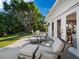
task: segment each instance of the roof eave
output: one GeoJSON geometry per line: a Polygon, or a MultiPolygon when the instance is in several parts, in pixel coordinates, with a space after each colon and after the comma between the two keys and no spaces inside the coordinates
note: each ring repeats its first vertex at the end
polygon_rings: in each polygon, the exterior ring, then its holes
{"type": "Polygon", "coordinates": [[[56,0],[55,4],[53,6],[50,10],[47,16],[45,17],[44,22],[48,22],[48,18],[50,14],[55,7],[59,1],[60,0],[56,0]]]}

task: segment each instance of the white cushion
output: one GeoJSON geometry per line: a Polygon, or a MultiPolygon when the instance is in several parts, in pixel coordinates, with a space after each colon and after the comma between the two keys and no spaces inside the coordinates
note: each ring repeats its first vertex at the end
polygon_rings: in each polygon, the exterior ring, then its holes
{"type": "Polygon", "coordinates": [[[42,42],[41,45],[44,46],[50,47],[53,43],[52,41],[47,41],[49,42],[42,42]]]}
{"type": "Polygon", "coordinates": [[[51,51],[51,48],[50,47],[40,46],[38,50],[39,51],[51,51]]]}
{"type": "Polygon", "coordinates": [[[51,48],[50,47],[40,46],[39,47],[39,48],[36,53],[35,55],[35,59],[39,59],[39,58],[41,54],[40,53],[44,51],[51,51],[51,48]]]}
{"type": "Polygon", "coordinates": [[[38,45],[29,44],[27,45],[20,50],[19,53],[27,56],[33,56],[33,55],[36,50],[38,46],[38,45]]]}
{"type": "Polygon", "coordinates": [[[57,39],[59,38],[55,39],[52,45],[52,52],[61,52],[64,47],[64,43],[59,39],[57,39]]]}
{"type": "Polygon", "coordinates": [[[41,55],[41,59],[57,59],[57,55],[47,54],[48,53],[41,55]]]}

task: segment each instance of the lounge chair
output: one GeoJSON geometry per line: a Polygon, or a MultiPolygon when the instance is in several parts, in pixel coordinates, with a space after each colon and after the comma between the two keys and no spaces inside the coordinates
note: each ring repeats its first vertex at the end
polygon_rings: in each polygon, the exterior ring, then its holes
{"type": "Polygon", "coordinates": [[[19,51],[17,58],[18,56],[18,59],[34,59],[34,55],[35,57],[39,56],[39,55],[35,56],[35,54],[38,49],[39,46],[37,45],[31,44],[29,44],[25,46],[19,51]]]}
{"type": "Polygon", "coordinates": [[[18,59],[39,59],[40,58],[40,59],[57,59],[59,56],[61,57],[61,56],[63,56],[64,54],[63,54],[64,52],[62,52],[62,50],[66,52],[68,48],[68,47],[65,46],[69,46],[65,44],[64,42],[61,41],[60,39],[57,38],[57,39],[55,39],[55,41],[52,44],[51,46],[46,46],[44,45],[44,46],[40,45],[39,43],[37,46],[36,44],[29,44],[24,47],[19,51],[19,54],[18,54],[18,59]],[[63,48],[65,49],[63,50],[63,48]],[[65,47],[65,48],[64,47],[65,47]]]}
{"type": "MultiPolygon", "coordinates": [[[[36,40],[37,38],[33,36],[33,37],[30,41],[31,44],[29,44],[25,46],[21,49],[20,50],[18,54],[18,59],[26,59],[24,58],[29,59],[34,59],[34,58],[38,59],[40,55],[40,53],[36,54],[36,52],[38,49],[39,45],[41,45],[45,46],[45,43],[42,43],[42,44],[38,42],[40,41],[36,40]],[[32,41],[31,42],[31,40],[32,40],[32,41]],[[36,45],[36,43],[37,43],[37,44],[36,45]]],[[[51,42],[46,42],[49,43],[51,42]]],[[[46,38],[45,36],[44,40],[45,38],[46,38]]],[[[46,41],[42,41],[44,42],[46,41]]]]}
{"type": "Polygon", "coordinates": [[[40,53],[40,57],[37,59],[63,59],[70,45],[65,42],[61,42],[61,40],[59,39],[55,39],[58,41],[56,41],[51,45],[53,46],[49,48],[49,47],[40,46],[36,54],[40,53]],[[58,45],[57,46],[57,44],[58,44],[58,45]]]}
{"type": "Polygon", "coordinates": [[[31,38],[30,39],[30,44],[40,44],[41,42],[45,42],[49,40],[48,38],[48,34],[47,33],[45,34],[42,35],[42,34],[36,36],[36,35],[31,38]]]}

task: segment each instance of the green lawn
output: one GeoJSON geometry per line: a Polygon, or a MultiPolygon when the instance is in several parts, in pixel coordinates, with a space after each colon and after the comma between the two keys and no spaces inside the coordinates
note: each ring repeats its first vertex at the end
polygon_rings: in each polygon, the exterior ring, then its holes
{"type": "Polygon", "coordinates": [[[21,33],[19,34],[9,35],[2,37],[0,37],[0,48],[4,47],[15,42],[19,39],[24,36],[31,35],[31,33],[21,33]]]}
{"type": "Polygon", "coordinates": [[[4,37],[0,37],[0,48],[4,47],[18,40],[19,38],[20,40],[20,37],[16,35],[8,35],[4,37]]]}

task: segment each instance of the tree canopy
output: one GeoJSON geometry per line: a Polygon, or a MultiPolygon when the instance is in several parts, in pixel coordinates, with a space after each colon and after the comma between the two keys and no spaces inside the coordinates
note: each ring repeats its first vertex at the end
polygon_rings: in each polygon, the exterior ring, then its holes
{"type": "Polygon", "coordinates": [[[44,18],[40,13],[38,9],[37,9],[33,3],[26,3],[22,0],[11,0],[11,2],[12,3],[8,4],[5,2],[3,2],[4,6],[4,12],[1,12],[0,15],[0,35],[8,34],[12,34],[24,31],[26,32],[30,32],[35,31],[39,29],[41,30],[45,27],[43,27],[43,22],[42,21],[44,18]]]}

